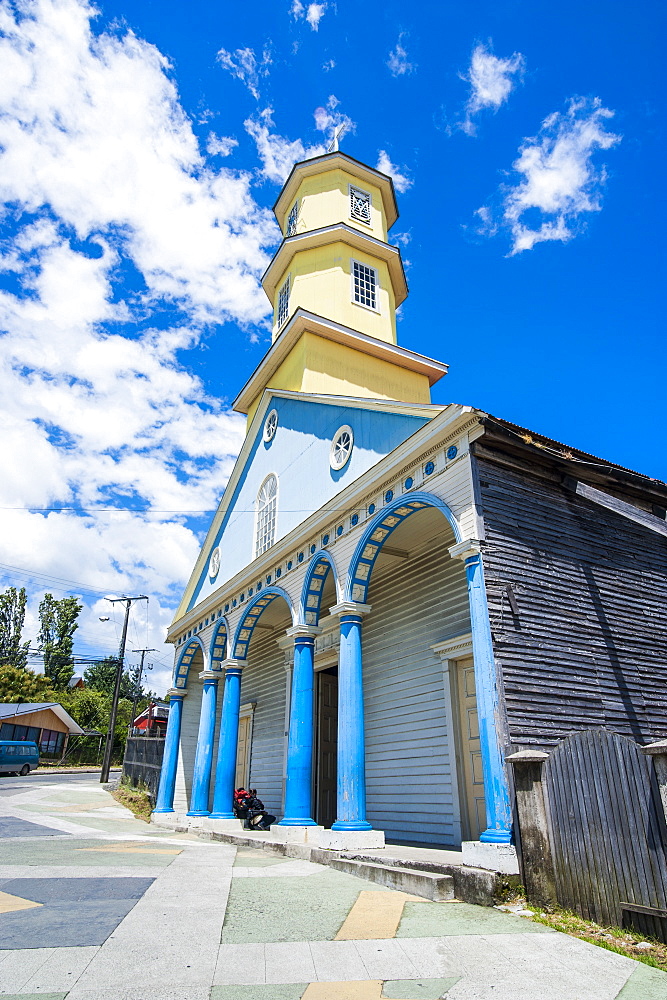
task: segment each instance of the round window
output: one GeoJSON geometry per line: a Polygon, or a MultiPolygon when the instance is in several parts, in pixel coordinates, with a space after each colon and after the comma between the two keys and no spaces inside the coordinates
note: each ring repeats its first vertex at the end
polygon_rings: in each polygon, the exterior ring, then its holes
{"type": "Polygon", "coordinates": [[[220,568],[220,551],[218,546],[213,551],[210,558],[209,571],[210,578],[214,580],[217,576],[220,568]]]}
{"type": "Polygon", "coordinates": [[[263,431],[263,438],[265,442],[269,442],[274,438],[278,424],[278,415],[277,410],[272,409],[266,418],[263,431]]]}
{"type": "Polygon", "coordinates": [[[345,466],[351,456],[354,441],[352,428],[348,425],[343,425],[338,430],[334,436],[332,441],[330,453],[330,464],[332,469],[339,470],[345,466]]]}

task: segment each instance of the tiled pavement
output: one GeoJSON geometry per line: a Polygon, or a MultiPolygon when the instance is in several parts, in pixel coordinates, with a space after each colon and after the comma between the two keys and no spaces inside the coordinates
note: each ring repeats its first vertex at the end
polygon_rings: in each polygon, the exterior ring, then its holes
{"type": "Polygon", "coordinates": [[[457,902],[433,903],[384,888],[329,868],[153,829],[130,816],[94,781],[46,783],[33,775],[10,795],[2,794],[7,778],[0,785],[0,998],[13,1000],[213,1000],[500,1000],[667,1000],[667,975],[620,956],[557,933],[514,915],[457,902]]]}

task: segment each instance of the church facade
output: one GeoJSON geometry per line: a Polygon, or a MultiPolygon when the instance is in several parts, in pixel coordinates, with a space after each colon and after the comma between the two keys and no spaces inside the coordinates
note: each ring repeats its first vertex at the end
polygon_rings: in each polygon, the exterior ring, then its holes
{"type": "Polygon", "coordinates": [[[432,405],[429,388],[446,374],[447,365],[398,346],[395,311],[408,295],[400,251],[387,240],[398,213],[391,179],[338,151],[295,165],[274,207],[284,238],[262,280],[275,311],[272,346],[233,404],[248,420],[245,442],[169,632],[176,656],[164,760],[154,821],[213,830],[234,830],[233,787],[253,787],[279,822],[275,834],[334,848],[375,847],[392,840],[512,851],[514,798],[504,756],[518,749],[552,745],[573,729],[606,724],[646,742],[665,735],[667,717],[664,610],[665,486],[529,432],[466,405],[432,405]]]}

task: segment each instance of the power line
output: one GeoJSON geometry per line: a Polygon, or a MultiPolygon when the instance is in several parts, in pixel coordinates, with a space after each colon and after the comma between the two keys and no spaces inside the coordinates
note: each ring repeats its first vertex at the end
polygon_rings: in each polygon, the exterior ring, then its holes
{"type": "Polygon", "coordinates": [[[72,507],[68,506],[54,507],[12,506],[6,506],[0,505],[0,509],[7,510],[27,511],[34,512],[72,512],[76,513],[101,512],[120,512],[140,514],[160,513],[177,514],[206,514],[215,513],[216,508],[212,509],[194,510],[173,510],[148,508],[140,509],[135,509],[128,507],[72,507]]]}
{"type": "Polygon", "coordinates": [[[68,592],[70,588],[75,587],[79,593],[99,597],[103,596],[100,590],[94,590],[78,582],[56,577],[37,571],[14,566],[8,564],[0,563],[0,570],[6,570],[33,579],[46,581],[49,586],[54,590],[68,592]],[[57,584],[68,584],[67,588],[57,586],[57,584]]]}

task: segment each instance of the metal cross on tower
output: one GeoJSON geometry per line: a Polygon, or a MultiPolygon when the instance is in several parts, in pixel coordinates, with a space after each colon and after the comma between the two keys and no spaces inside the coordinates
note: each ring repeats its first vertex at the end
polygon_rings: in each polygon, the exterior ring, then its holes
{"type": "Polygon", "coordinates": [[[339,150],[339,144],[340,140],[347,129],[347,123],[343,122],[334,128],[333,136],[329,145],[327,152],[331,153],[339,150]]]}

